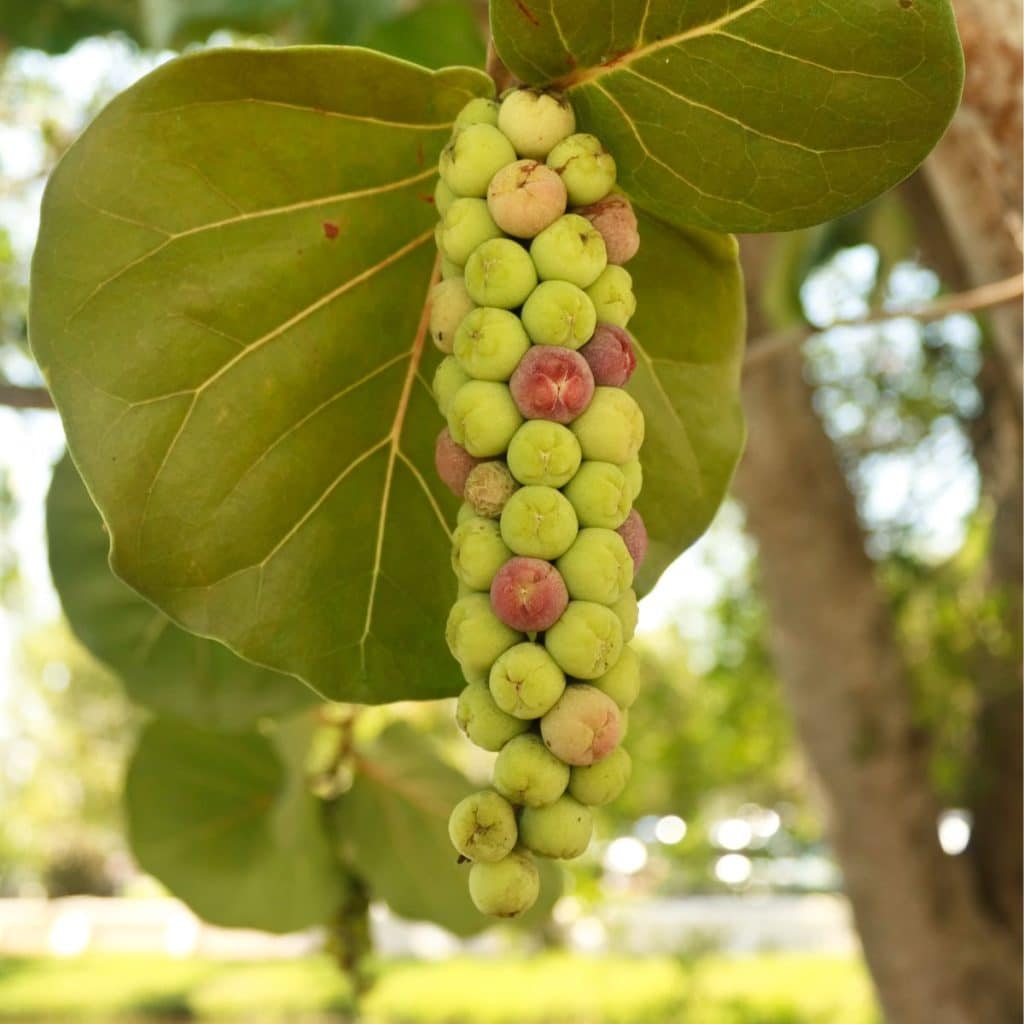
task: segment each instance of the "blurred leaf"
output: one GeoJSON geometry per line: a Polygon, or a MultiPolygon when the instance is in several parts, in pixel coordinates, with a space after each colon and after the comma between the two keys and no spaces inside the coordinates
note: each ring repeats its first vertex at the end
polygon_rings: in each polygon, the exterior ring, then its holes
{"type": "MultiPolygon", "coordinates": [[[[395,913],[408,918],[434,921],[458,935],[470,935],[494,923],[477,912],[467,894],[469,864],[459,865],[447,833],[447,820],[454,805],[474,789],[465,777],[438,758],[428,739],[405,723],[394,723],[358,753],[356,782],[350,792],[338,801],[334,810],[334,826],[343,856],[369,884],[375,897],[385,900],[395,913]]],[[[549,862],[541,862],[542,894],[537,906],[521,920],[528,925],[546,918],[561,889],[560,871],[549,862]]]]}
{"type": "Polygon", "coordinates": [[[249,728],[261,717],[285,714],[317,701],[316,695],[298,680],[262,669],[239,658],[219,643],[184,632],[112,573],[107,562],[108,538],[101,519],[68,455],[57,464],[47,501],[47,526],[51,572],[65,613],[76,636],[95,655],[119,673],[131,698],[151,710],[213,729],[234,730],[249,728]]]}
{"type": "Polygon", "coordinates": [[[336,910],[342,897],[343,875],[331,852],[319,803],[307,792],[301,768],[290,770],[270,739],[255,733],[225,735],[159,719],[145,728],[128,771],[126,786],[127,821],[132,848],[140,864],[207,921],[227,927],[247,927],[279,932],[296,930],[326,921],[336,910]]]}
{"type": "Polygon", "coordinates": [[[0,0],[0,43],[12,47],[29,47],[52,53],[64,53],[83,38],[119,31],[135,36],[138,30],[138,0],[32,0],[0,0]]]}
{"type": "Polygon", "coordinates": [[[220,639],[257,663],[299,675],[330,697],[369,702],[451,695],[460,685],[444,644],[442,624],[450,601],[447,529],[456,502],[433,476],[433,440],[439,425],[426,381],[423,309],[432,267],[434,162],[461,105],[492,87],[483,73],[462,69],[434,74],[362,49],[310,49],[208,52],[166,64],[113,102],[66,155],[48,186],[33,276],[32,343],[65,422],[71,451],[112,533],[112,562],[117,573],[188,629],[220,639]]]}
{"type": "Polygon", "coordinates": [[[363,45],[432,68],[459,65],[483,67],[485,57],[485,43],[475,16],[466,0],[429,0],[392,20],[381,23],[362,40],[363,45]]]}
{"type": "Polygon", "coordinates": [[[650,589],[667,565],[704,532],[721,504],[744,444],[745,428],[739,393],[745,330],[744,295],[735,239],[694,229],[676,230],[648,216],[640,216],[641,248],[630,266],[637,298],[637,312],[629,327],[636,341],[638,366],[627,388],[643,407],[648,428],[643,450],[644,488],[637,502],[652,542],[638,583],[641,594],[650,589]]]}
{"type": "Polygon", "coordinates": [[[299,6],[299,0],[138,0],[147,42],[157,48],[180,46],[189,42],[206,39],[216,29],[226,28],[248,33],[271,33],[286,19],[292,17],[299,6]]]}
{"type": "Polygon", "coordinates": [[[707,0],[686,4],[665,0],[622,0],[597,18],[589,0],[492,0],[491,20],[498,51],[514,73],[530,84],[552,83],[569,90],[583,129],[599,135],[618,161],[621,183],[641,206],[668,222],[731,231],[783,230],[814,224],[855,208],[905,178],[936,144],[957,106],[963,78],[963,60],[949,0],[864,0],[839,6],[827,0],[707,0]]]}

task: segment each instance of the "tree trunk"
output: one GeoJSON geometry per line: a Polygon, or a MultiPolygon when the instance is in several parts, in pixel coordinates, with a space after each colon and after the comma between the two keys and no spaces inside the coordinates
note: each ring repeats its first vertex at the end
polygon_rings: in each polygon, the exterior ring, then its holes
{"type": "MultiPolygon", "coordinates": [[[[975,869],[978,888],[991,913],[1014,933],[1019,947],[1024,929],[1022,922],[1022,782],[1024,747],[1021,664],[1022,488],[1022,316],[1020,304],[995,311],[990,318],[993,346],[986,354],[979,381],[985,407],[974,438],[984,490],[993,510],[988,586],[1001,607],[1002,647],[981,649],[978,665],[980,702],[975,787],[972,803],[975,826],[968,854],[975,869]]],[[[963,102],[949,130],[923,168],[945,231],[955,244],[965,283],[976,285],[1021,272],[1022,195],[1024,172],[1022,160],[1022,0],[956,0],[956,13],[968,64],[963,102]]]]}
{"type": "MultiPolygon", "coordinates": [[[[958,247],[971,284],[978,285],[1010,276],[1021,271],[1022,119],[1022,0],[955,0],[955,8],[967,64],[964,99],[946,135],[926,162],[924,170],[946,223],[958,247]]],[[[996,345],[1012,395],[1012,405],[1019,410],[1022,397],[1022,307],[1018,304],[995,311],[992,316],[996,345]]]]}
{"type": "MultiPolygon", "coordinates": [[[[749,527],[758,543],[762,583],[770,611],[773,647],[800,738],[827,795],[831,812],[830,829],[866,954],[885,1012],[893,1024],[1005,1024],[1021,1019],[1018,965],[1013,940],[988,917],[979,902],[968,860],[943,855],[936,838],[938,806],[929,781],[927,740],[915,725],[909,683],[886,605],[865,550],[855,503],[830,442],[815,413],[796,349],[756,363],[744,379],[750,441],[735,486],[746,507],[749,527]]],[[[774,240],[764,238],[744,239],[744,261],[750,281],[756,281],[774,240]]],[[[757,335],[756,294],[751,306],[757,335]]]]}

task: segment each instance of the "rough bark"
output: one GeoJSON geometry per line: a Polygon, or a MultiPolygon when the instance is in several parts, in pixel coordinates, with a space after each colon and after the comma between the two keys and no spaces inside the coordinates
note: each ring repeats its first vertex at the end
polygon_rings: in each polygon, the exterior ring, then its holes
{"type": "MultiPolygon", "coordinates": [[[[976,285],[1010,276],[1021,270],[1022,120],[1022,0],[956,0],[955,7],[967,64],[964,99],[946,135],[926,163],[925,172],[945,220],[963,258],[970,283],[976,285]]],[[[1019,410],[1022,396],[1022,317],[1020,304],[993,312],[992,323],[997,350],[1012,393],[1012,405],[1019,410]]]]}
{"type": "MultiPolygon", "coordinates": [[[[802,744],[826,792],[831,812],[830,830],[867,957],[887,1016],[895,1024],[1005,1024],[1020,1017],[1018,965],[1013,943],[981,908],[968,860],[944,856],[935,837],[939,807],[929,781],[927,740],[915,724],[910,687],[886,603],[865,550],[854,501],[833,448],[814,411],[798,350],[787,350],[750,368],[744,383],[750,440],[735,487],[747,509],[748,525],[758,544],[762,583],[770,611],[773,648],[802,744]]],[[[744,261],[753,288],[773,243],[770,238],[744,239],[744,261]]],[[[755,295],[751,334],[760,333],[755,295]]]]}
{"type": "MultiPolygon", "coordinates": [[[[1024,748],[1020,637],[1022,556],[1021,458],[1022,315],[1019,303],[990,316],[993,350],[987,353],[979,379],[985,408],[973,435],[985,492],[993,510],[988,584],[999,603],[1003,645],[982,650],[978,662],[980,699],[976,783],[972,808],[976,822],[969,855],[975,868],[979,890],[990,910],[1021,940],[1022,932],[1022,779],[1024,748]]],[[[1021,270],[1021,200],[1024,178],[1022,155],[1022,0],[956,0],[956,13],[968,65],[963,102],[945,138],[926,163],[924,170],[941,216],[941,225],[955,243],[964,277],[970,285],[1007,276],[1021,270]]]]}

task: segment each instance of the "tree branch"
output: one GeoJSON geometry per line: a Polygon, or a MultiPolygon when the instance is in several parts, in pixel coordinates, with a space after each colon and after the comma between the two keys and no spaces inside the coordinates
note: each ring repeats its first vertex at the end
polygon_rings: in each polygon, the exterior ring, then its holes
{"type": "Polygon", "coordinates": [[[0,405],[16,409],[54,409],[51,396],[45,388],[29,387],[21,387],[10,385],[0,385],[0,405]]]}
{"type": "Polygon", "coordinates": [[[1014,302],[1024,297],[1024,273],[963,292],[944,296],[928,303],[897,310],[877,310],[862,318],[840,319],[819,327],[798,328],[759,338],[751,342],[746,359],[747,365],[760,362],[833,328],[869,326],[909,318],[925,323],[936,321],[957,313],[973,313],[1014,302]]]}

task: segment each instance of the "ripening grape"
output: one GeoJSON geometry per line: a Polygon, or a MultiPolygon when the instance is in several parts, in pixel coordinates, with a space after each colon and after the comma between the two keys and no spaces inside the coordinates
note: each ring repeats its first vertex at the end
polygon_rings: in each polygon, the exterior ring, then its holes
{"type": "Polygon", "coordinates": [[[624,388],[636,368],[638,350],[626,328],[637,307],[632,276],[623,266],[639,249],[638,222],[628,199],[616,190],[616,161],[595,136],[577,132],[574,110],[562,95],[527,87],[509,90],[499,101],[477,97],[460,112],[439,162],[440,179],[435,187],[439,280],[432,288],[429,333],[444,356],[435,370],[431,389],[446,424],[436,441],[435,460],[439,478],[463,501],[452,538],[451,563],[459,592],[447,621],[446,640],[466,684],[457,702],[456,722],[473,743],[496,754],[491,789],[467,796],[453,810],[448,827],[455,851],[469,862],[469,894],[481,913],[514,918],[536,902],[540,879],[532,855],[569,859],[585,852],[594,827],[590,810],[614,800],[629,780],[631,760],[620,744],[639,685],[639,662],[628,644],[638,621],[635,575],[647,551],[647,529],[633,505],[644,483],[639,454],[645,432],[642,410],[624,388]]]}

